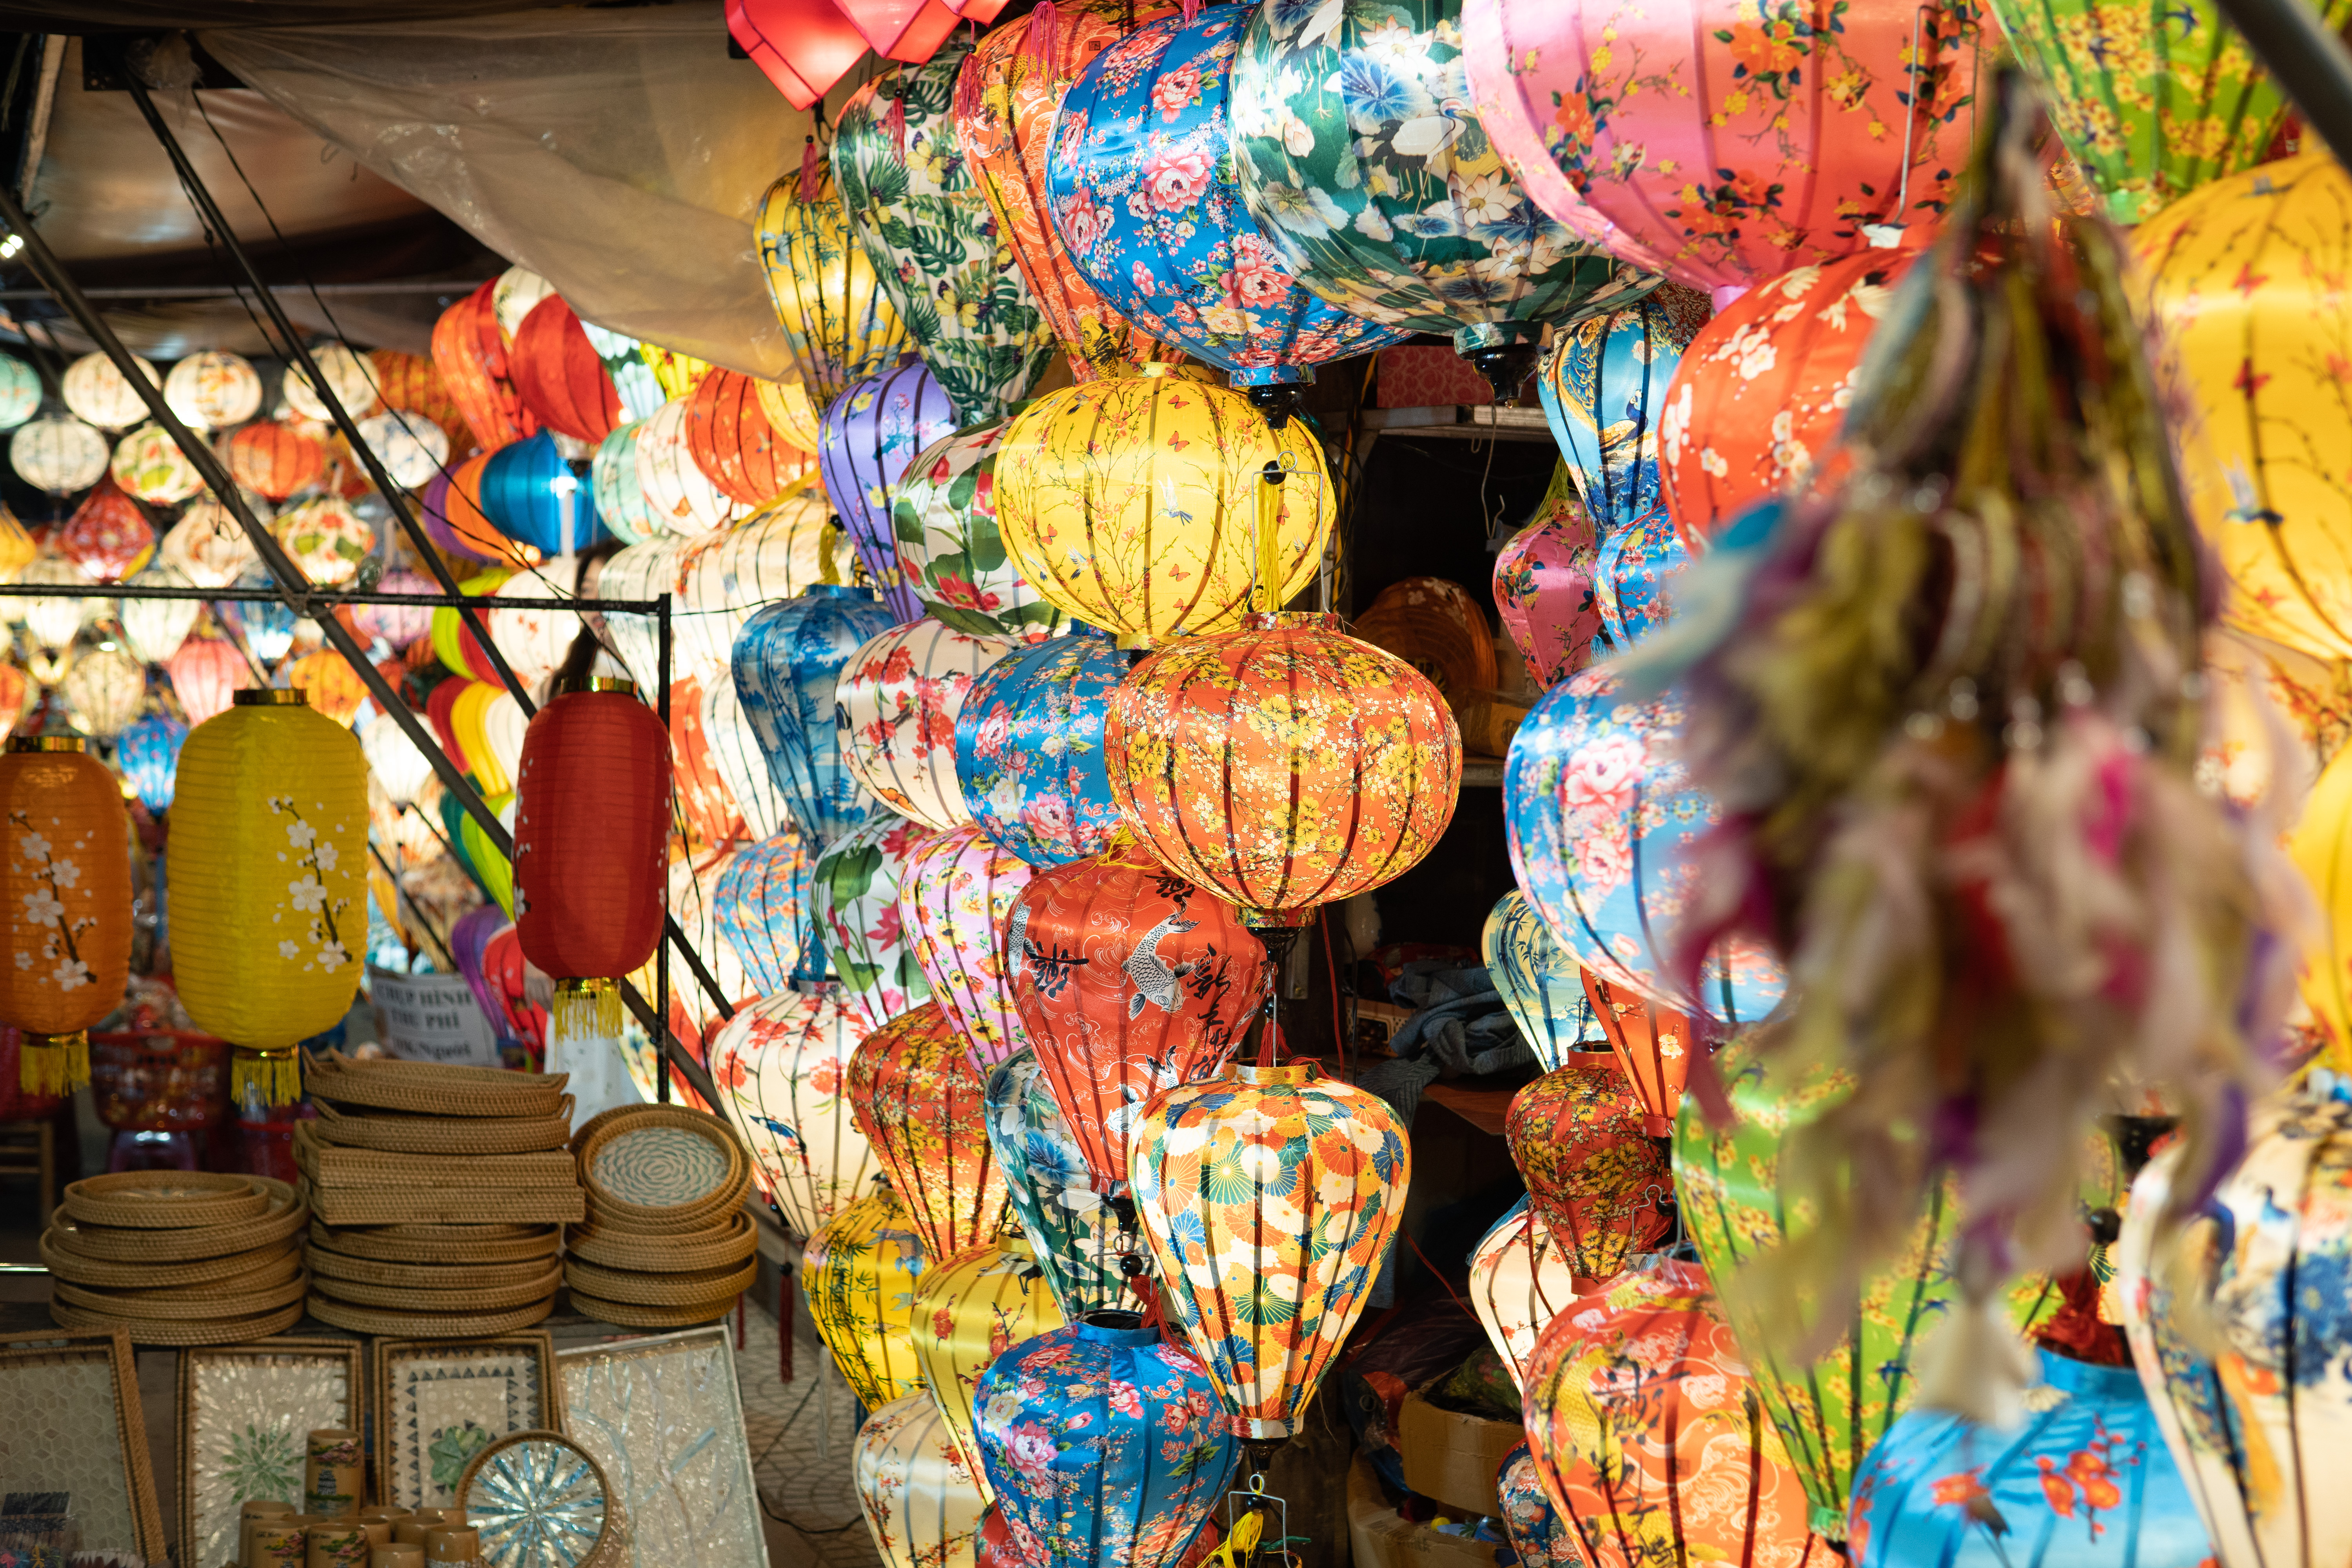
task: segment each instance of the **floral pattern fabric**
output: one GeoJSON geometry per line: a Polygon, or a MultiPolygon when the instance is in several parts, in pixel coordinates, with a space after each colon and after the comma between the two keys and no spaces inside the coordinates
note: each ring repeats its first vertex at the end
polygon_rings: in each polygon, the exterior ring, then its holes
{"type": "Polygon", "coordinates": [[[879,1186],[843,1209],[808,1239],[799,1276],[814,1325],[857,1400],[872,1412],[908,1394],[923,1397],[920,1366],[913,1347],[917,1282],[927,1267],[923,1244],[898,1196],[887,1186],[879,1186]]]}
{"type": "Polygon", "coordinates": [[[116,783],[97,758],[80,753],[32,752],[0,755],[0,918],[11,957],[0,978],[0,997],[11,1024],[38,1036],[69,1035],[94,1026],[122,1004],[132,929],[125,822],[116,783]]]}
{"type": "Polygon", "coordinates": [[[1246,6],[1221,5],[1146,23],[1097,55],[1062,99],[1047,164],[1052,217],[1075,262],[1091,284],[1141,330],[1226,371],[1236,386],[1312,381],[1312,366],[1370,352],[1407,335],[1349,314],[1307,291],[1244,207],[1238,185],[1229,116],[1230,74],[1252,11],[1246,6]]]}
{"type": "Polygon", "coordinates": [[[869,1035],[850,1059],[847,1091],[859,1126],[902,1200],[929,1262],[940,1263],[964,1250],[993,1240],[1007,1227],[1006,1183],[986,1137],[982,1079],[936,1000],[906,1013],[869,1035]]]}
{"type": "Polygon", "coordinates": [[[1597,600],[1597,537],[1592,520],[1580,498],[1572,494],[1546,499],[1530,520],[1498,552],[1493,575],[1493,592],[1498,617],[1525,660],[1531,679],[1538,689],[1547,689],[1585,667],[1595,656],[1595,639],[1601,626],[1597,600]]]}
{"type": "Polygon", "coordinates": [[[957,765],[965,804],[973,819],[993,840],[1036,868],[1061,864],[1101,850],[1118,826],[1118,813],[1104,763],[1102,733],[1111,691],[1128,673],[1130,658],[1100,634],[1084,633],[1045,641],[1013,653],[978,677],[957,719],[957,765]]]}
{"type": "Polygon", "coordinates": [[[900,575],[928,615],[954,628],[976,635],[1009,637],[1030,642],[1069,631],[1070,617],[1022,577],[1005,546],[996,518],[995,466],[1006,421],[967,426],[926,448],[910,462],[894,494],[892,521],[900,575]]]}
{"type": "Polygon", "coordinates": [[[929,998],[929,984],[914,956],[911,935],[900,921],[898,899],[908,855],[933,830],[887,810],[827,848],[814,865],[811,895],[832,964],[852,1009],[874,1028],[929,998]]]}
{"type": "Polygon", "coordinates": [[[1066,1321],[1078,1321],[1090,1310],[1140,1308],[1142,1302],[1129,1294],[1149,1289],[1150,1269],[1131,1282],[1120,1261],[1131,1255],[1149,1262],[1142,1243],[1107,1200],[1112,1189],[1094,1175],[1050,1089],[1034,1047],[1025,1046],[991,1072],[986,1091],[988,1137],[1005,1174],[1012,1207],[1066,1321]]]}
{"type": "Polygon", "coordinates": [[[1009,638],[974,636],[924,618],[887,631],[860,646],[842,667],[835,687],[835,717],[843,751],[856,777],[889,809],[939,830],[952,828],[969,818],[955,769],[955,721],[977,676],[1020,646],[1009,638]]]}
{"type": "Polygon", "coordinates": [[[770,776],[803,836],[820,850],[863,826],[879,809],[850,765],[835,716],[839,673],[857,650],[888,627],[889,616],[868,590],[821,584],[752,615],[734,641],[730,655],[732,685],[766,761],[770,776]]]}
{"type": "Polygon", "coordinates": [[[1555,1245],[1564,1249],[1579,1281],[1605,1282],[1670,1236],[1674,1227],[1672,1173],[1666,1153],[1646,1132],[1643,1108],[1610,1053],[1573,1053],[1565,1064],[1517,1091],[1507,1114],[1505,1131],[1511,1156],[1528,1184],[1529,1205],[1555,1245]]]}
{"type": "Polygon", "coordinates": [[[828,405],[847,388],[894,363],[908,345],[907,329],[855,230],[829,169],[829,147],[819,146],[814,186],[804,199],[798,173],[777,181],[765,195],[755,223],[756,237],[772,304],[809,401],[815,409],[828,405]]]}
{"type": "Polygon", "coordinates": [[[1553,1318],[1577,1300],[1576,1277],[1568,1254],[1524,1198],[1490,1229],[1470,1258],[1468,1290],[1472,1307],[1496,1353],[1517,1385],[1524,1394],[1527,1366],[1538,1339],[1553,1318]]]}
{"type": "Polygon", "coordinates": [[[925,1392],[919,1389],[874,1411],[858,1435],[851,1470],[859,1502],[883,1568],[976,1568],[981,1526],[987,1502],[978,1479],[957,1447],[942,1415],[925,1392]]]}
{"type": "Polygon", "coordinates": [[[171,506],[188,500],[205,489],[205,480],[194,463],[184,454],[170,433],[156,425],[145,425],[123,437],[114,448],[109,467],[115,481],[128,495],[158,506],[171,506]]]}
{"type": "Polygon", "coordinates": [[[815,931],[807,897],[812,859],[800,835],[790,828],[743,848],[730,858],[714,891],[719,931],[733,951],[757,995],[768,996],[785,990],[801,963],[803,942],[815,931]]]}
{"type": "Polygon", "coordinates": [[[1024,1044],[1005,958],[1006,934],[1016,900],[1032,878],[1033,867],[992,841],[976,824],[964,824],[926,840],[910,854],[900,893],[900,921],[913,935],[916,958],[977,1072],[984,1073],[1024,1044]]]}
{"type": "Polygon", "coordinates": [[[1659,427],[1682,355],[1710,318],[1708,301],[1693,290],[1670,286],[1635,303],[1590,318],[1559,334],[1541,363],[1538,386],[1547,419],[1600,538],[1603,542],[1660,505],[1659,427]]]}
{"type": "Polygon", "coordinates": [[[811,1237],[863,1191],[873,1167],[869,1142],[856,1121],[845,1090],[850,1058],[869,1032],[863,1016],[834,997],[785,991],[742,1009],[712,1038],[707,1063],[724,1103],[719,1107],[751,1152],[753,1180],[795,1236],[811,1237]]]}
{"type": "Polygon", "coordinates": [[[1010,1237],[967,1249],[928,1271],[920,1287],[916,1315],[916,1346],[929,1392],[963,1462],[989,1503],[996,1501],[983,1468],[974,1429],[978,1384],[992,1363],[1013,1345],[1064,1324],[1064,1315],[1047,1284],[1047,1277],[1026,1242],[1010,1237]]]}
{"type": "Polygon", "coordinates": [[[1515,889],[1503,897],[1489,914],[1482,931],[1481,956],[1518,1029],[1548,1073],[1564,1065],[1569,1053],[1598,1050],[1608,1043],[1584,986],[1581,967],[1553,938],[1524,895],[1515,889]]]}
{"type": "Polygon", "coordinates": [[[1659,503],[1602,539],[1595,553],[1595,596],[1606,644],[1620,651],[1635,647],[1673,616],[1670,586],[1692,559],[1664,505],[1659,503]]]}
{"type": "Polygon", "coordinates": [[[1523,1443],[1505,1458],[1497,1476],[1498,1498],[1505,1531],[1523,1568],[1588,1568],[1573,1523],[1552,1505],[1543,1489],[1538,1470],[1528,1446],[1523,1443]]]}
{"type": "Polygon", "coordinates": [[[893,513],[899,485],[918,455],[954,432],[961,422],[943,385],[926,365],[910,354],[852,385],[824,408],[817,456],[824,489],[884,602],[898,623],[913,621],[922,614],[919,598],[901,569],[893,513]]]}

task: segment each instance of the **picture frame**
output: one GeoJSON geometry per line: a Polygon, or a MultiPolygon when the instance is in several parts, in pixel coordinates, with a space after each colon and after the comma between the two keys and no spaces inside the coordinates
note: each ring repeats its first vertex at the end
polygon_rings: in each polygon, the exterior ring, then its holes
{"type": "Polygon", "coordinates": [[[551,1336],[541,1330],[470,1341],[377,1341],[372,1412],[377,1501],[383,1505],[410,1509],[456,1506],[456,1489],[467,1462],[492,1440],[518,1430],[562,1429],[563,1410],[551,1336]]]}
{"type": "Polygon", "coordinates": [[[768,1568],[766,1540],[729,1328],[722,1323],[676,1333],[576,1347],[559,1353],[567,1436],[601,1466],[628,1520],[631,1560],[640,1568],[768,1568]]]}
{"type": "Polygon", "coordinates": [[[264,1499],[289,1502],[299,1511],[308,1433],[315,1429],[361,1429],[364,1387],[362,1349],[359,1342],[280,1338],[234,1345],[191,1347],[181,1352],[177,1387],[177,1510],[179,1557],[189,1563],[216,1564],[236,1552],[241,1503],[264,1499]]]}
{"type": "Polygon", "coordinates": [[[79,1525],[84,1552],[113,1552],[163,1563],[168,1551],[152,1467],[131,1344],[125,1334],[49,1332],[0,1336],[0,1492],[60,1492],[68,1494],[68,1510],[79,1525]]]}

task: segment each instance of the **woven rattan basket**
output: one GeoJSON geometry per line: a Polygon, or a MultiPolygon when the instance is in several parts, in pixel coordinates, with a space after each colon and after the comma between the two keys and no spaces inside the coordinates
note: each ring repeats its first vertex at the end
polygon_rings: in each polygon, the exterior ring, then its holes
{"type": "Polygon", "coordinates": [[[611,1269],[573,1258],[565,1264],[564,1282],[575,1291],[585,1291],[593,1298],[630,1305],[652,1307],[684,1307],[737,1295],[750,1288],[757,1274],[757,1259],[749,1260],[738,1267],[695,1273],[661,1273],[611,1269]]]}
{"type": "MultiPolygon", "coordinates": [[[[52,1267],[53,1279],[90,1290],[167,1291],[192,1297],[226,1296],[241,1290],[257,1291],[283,1284],[299,1273],[303,1265],[299,1250],[290,1247],[262,1250],[259,1261],[231,1273],[217,1274],[202,1280],[182,1280],[159,1277],[184,1265],[148,1265],[97,1264],[114,1277],[103,1281],[73,1279],[52,1267]]],[[[69,1271],[82,1260],[64,1258],[69,1271]]]]}
{"type": "Polygon", "coordinates": [[[490,1217],[550,1225],[574,1224],[586,1216],[585,1195],[577,1187],[509,1193],[473,1191],[329,1189],[310,1191],[309,1198],[318,1217],[331,1226],[374,1226],[413,1223],[459,1226],[490,1217]]]}
{"type": "Polygon", "coordinates": [[[218,1280],[249,1277],[265,1279],[271,1268],[289,1273],[299,1258],[299,1248],[283,1243],[223,1257],[180,1263],[130,1263],[86,1258],[58,1244],[54,1231],[40,1237],[40,1257],[53,1277],[86,1287],[124,1289],[160,1289],[174,1286],[198,1286],[218,1280]]]}
{"type": "Polygon", "coordinates": [[[304,1310],[301,1303],[257,1316],[209,1321],[173,1321],[128,1318],[79,1309],[53,1300],[49,1309],[52,1320],[63,1328],[79,1332],[122,1332],[135,1344],[166,1347],[181,1347],[241,1343],[268,1338],[283,1332],[301,1319],[304,1310]]]}
{"type": "Polygon", "coordinates": [[[563,1148],[509,1154],[476,1154],[456,1157],[335,1146],[323,1141],[315,1122],[298,1122],[293,1141],[295,1160],[315,1191],[343,1189],[385,1190],[478,1190],[488,1192],[571,1190],[579,1184],[574,1162],[563,1148]]]}
{"type": "Polygon", "coordinates": [[[553,1297],[520,1309],[491,1312],[433,1314],[399,1312],[340,1301],[313,1291],[307,1300],[308,1310],[321,1321],[353,1332],[409,1339],[477,1339],[509,1332],[541,1322],[552,1311],[553,1297]]]}
{"type": "Polygon", "coordinates": [[[389,1225],[374,1226],[336,1227],[313,1218],[309,1232],[311,1243],[352,1258],[409,1265],[507,1264],[552,1258],[560,1248],[558,1226],[389,1225]]]}
{"type": "Polygon", "coordinates": [[[431,1290],[467,1286],[491,1289],[520,1285],[543,1277],[555,1263],[553,1254],[507,1263],[460,1263],[429,1264],[385,1261],[350,1256],[315,1245],[305,1249],[304,1260],[314,1276],[378,1287],[431,1290]]]}
{"type": "Polygon", "coordinates": [[[592,1319],[630,1328],[651,1330],[683,1329],[718,1321],[734,1310],[738,1297],[685,1307],[649,1307],[610,1301],[585,1294],[574,1289],[570,1296],[572,1311],[592,1319]]]}
{"type": "Polygon", "coordinates": [[[572,1226],[567,1234],[566,1247],[568,1254],[611,1268],[644,1272],[696,1272],[734,1266],[751,1256],[757,1246],[757,1228],[750,1216],[739,1209],[729,1215],[721,1224],[698,1231],[651,1237],[630,1232],[611,1230],[594,1223],[572,1226]]]}
{"type": "Polygon", "coordinates": [[[310,1065],[304,1086],[313,1098],[345,1106],[462,1118],[546,1118],[557,1114],[568,1083],[564,1074],[526,1075],[498,1068],[463,1068],[383,1058],[359,1062],[336,1052],[310,1065]]]}
{"type": "Polygon", "coordinates": [[[206,1287],[146,1290],[110,1291],[89,1289],[61,1280],[52,1280],[53,1300],[79,1309],[127,1318],[186,1321],[210,1321],[271,1311],[299,1302],[309,1286],[307,1277],[299,1271],[285,1279],[260,1287],[217,1282],[206,1287]]]}
{"type": "Polygon", "coordinates": [[[158,1171],[119,1173],[79,1180],[64,1188],[63,1208],[78,1223],[132,1229],[184,1229],[236,1224],[264,1216],[268,1205],[268,1195],[240,1176],[158,1171]]]}
{"type": "Polygon", "coordinates": [[[517,1309],[551,1299],[562,1281],[561,1266],[551,1266],[532,1280],[493,1286],[472,1279],[469,1270],[453,1268],[442,1288],[425,1289],[408,1286],[391,1286],[326,1277],[313,1278],[312,1288],[318,1295],[349,1304],[428,1314],[477,1313],[517,1309]]]}
{"type": "MultiPolygon", "coordinates": [[[[599,1223],[620,1228],[669,1231],[698,1229],[741,1205],[751,1183],[751,1162],[741,1143],[724,1121],[708,1113],[673,1106],[642,1105],[620,1109],[595,1119],[585,1137],[575,1141],[579,1180],[587,1188],[599,1223]],[[713,1185],[680,1202],[651,1204],[631,1200],[610,1189],[599,1176],[599,1162],[634,1134],[664,1131],[684,1131],[702,1140],[720,1155],[720,1175],[713,1185]]],[[[658,1183],[662,1173],[655,1171],[651,1178],[658,1183]]]]}
{"type": "Polygon", "coordinates": [[[565,1149],[570,1133],[571,1097],[564,1096],[555,1115],[541,1118],[465,1119],[410,1115],[405,1113],[354,1114],[337,1110],[331,1104],[320,1103],[319,1119],[311,1125],[319,1141],[328,1145],[396,1153],[438,1156],[466,1156],[517,1154],[565,1149]]]}
{"type": "Polygon", "coordinates": [[[72,1219],[61,1206],[52,1216],[51,1236],[53,1243],[84,1258],[120,1262],[182,1262],[219,1258],[281,1244],[299,1232],[309,1215],[292,1195],[270,1193],[263,1217],[231,1224],[179,1230],[152,1230],[83,1225],[72,1219]]]}

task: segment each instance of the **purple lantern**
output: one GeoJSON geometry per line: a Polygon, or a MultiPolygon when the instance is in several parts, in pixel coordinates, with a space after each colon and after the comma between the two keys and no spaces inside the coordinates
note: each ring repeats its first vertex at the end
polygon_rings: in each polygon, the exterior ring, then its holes
{"type": "Polygon", "coordinates": [[[922,606],[900,568],[892,523],[893,505],[898,483],[912,460],[929,447],[954,432],[958,426],[950,398],[920,360],[909,353],[888,368],[848,387],[824,412],[819,446],[820,470],[826,493],[897,624],[910,623],[924,615],[922,606]]]}
{"type": "Polygon", "coordinates": [[[421,493],[420,520],[431,542],[446,552],[464,561],[488,563],[490,559],[467,542],[451,525],[447,518],[447,500],[451,485],[452,468],[446,465],[436,470],[421,493]]]}

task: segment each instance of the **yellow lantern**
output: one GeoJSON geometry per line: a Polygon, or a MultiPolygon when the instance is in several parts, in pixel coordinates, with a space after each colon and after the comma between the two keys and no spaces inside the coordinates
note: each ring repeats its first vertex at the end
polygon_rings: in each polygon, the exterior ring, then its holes
{"type": "Polygon", "coordinates": [[[914,1316],[914,1342],[924,1382],[953,1442],[989,1503],[995,1500],[984,1473],[974,1436],[974,1402],[980,1379],[998,1355],[1011,1346],[1064,1325],[1064,1318],[1029,1243],[1007,1237],[994,1243],[962,1250],[927,1272],[917,1290],[914,1316]]]}
{"type": "Polygon", "coordinates": [[[811,398],[805,383],[796,364],[784,377],[755,382],[755,390],[761,407],[778,435],[795,448],[813,453],[818,450],[821,434],[821,416],[811,398]]]}
{"type": "Polygon", "coordinates": [[[359,981],[365,942],[366,762],[352,731],[312,710],[299,689],[257,689],[237,691],[230,709],[192,730],[182,750],[167,859],[175,973],[182,1001],[197,1026],[235,1047],[231,1097],[249,1110],[299,1099],[297,1044],[333,1026],[348,1011],[359,981]]]}
{"type": "Polygon", "coordinates": [[[322,648],[292,660],[285,671],[289,684],[304,691],[312,708],[338,724],[350,724],[369,695],[365,684],[345,658],[337,651],[322,648]]]}
{"type": "Polygon", "coordinates": [[[869,1412],[921,1389],[924,1378],[913,1347],[918,1279],[925,1270],[925,1253],[904,1205],[887,1186],[878,1185],[873,1193],[840,1211],[807,1241],[800,1275],[814,1325],[851,1389],[869,1412]]]}
{"type": "MultiPolygon", "coordinates": [[[[834,187],[826,149],[819,149],[819,162],[770,187],[756,219],[758,240],[772,302],[799,370],[803,397],[814,409],[827,405],[852,384],[865,380],[892,363],[909,346],[904,324],[875,274],[870,258],[852,230],[846,207],[834,187]]],[[[813,438],[803,449],[815,450],[813,438]]]]}
{"type": "Polygon", "coordinates": [[[2320,775],[2305,803],[2289,846],[2290,855],[2315,891],[2322,914],[2314,950],[2307,954],[2301,984],[2303,997],[2328,1032],[2328,1065],[2339,1071],[2352,1070],[2352,746],[2339,751],[2320,775]]]}
{"type": "Polygon", "coordinates": [[[1335,510],[1320,447],[1302,419],[1274,429],[1245,395],[1153,363],[1138,376],[1099,380],[1059,389],[1032,402],[1005,426],[993,472],[997,522],[1005,550],[1021,576],[1067,615],[1114,632],[1127,647],[1232,629],[1259,595],[1262,529],[1270,531],[1274,604],[1286,602],[1311,581],[1323,553],[1335,510]],[[1286,477],[1272,486],[1261,477],[1270,462],[1286,477]]]}
{"type": "Polygon", "coordinates": [[[2182,446],[2182,471],[2192,509],[2232,583],[2226,617],[2242,629],[2330,659],[2352,657],[2352,486],[2347,486],[2344,454],[2352,450],[2352,409],[2341,394],[2352,373],[2339,344],[2352,320],[2352,178],[2324,150],[2277,162],[2201,186],[2135,230],[2131,243],[2143,268],[2144,308],[2165,339],[2160,374],[2200,417],[2182,446]]]}
{"type": "Polygon", "coordinates": [[[709,362],[648,342],[639,342],[638,354],[651,371],[667,401],[681,398],[689,394],[711,368],[709,362]]]}
{"type": "Polygon", "coordinates": [[[11,740],[0,760],[0,929],[15,962],[0,964],[0,1019],[24,1032],[19,1071],[20,1087],[34,1093],[60,1094],[89,1081],[87,1031],[122,1004],[132,930],[127,830],[122,796],[110,773],[72,737],[28,736],[11,740]]]}

